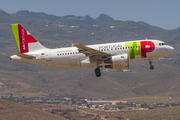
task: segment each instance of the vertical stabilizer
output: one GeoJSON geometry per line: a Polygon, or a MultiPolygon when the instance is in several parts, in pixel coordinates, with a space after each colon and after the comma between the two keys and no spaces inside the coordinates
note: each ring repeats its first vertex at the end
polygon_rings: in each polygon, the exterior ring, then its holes
{"type": "Polygon", "coordinates": [[[20,53],[24,53],[31,52],[43,49],[48,49],[46,48],[39,43],[30,33],[19,24],[12,24],[11,26],[14,36],[16,40],[17,45],[20,53]]]}

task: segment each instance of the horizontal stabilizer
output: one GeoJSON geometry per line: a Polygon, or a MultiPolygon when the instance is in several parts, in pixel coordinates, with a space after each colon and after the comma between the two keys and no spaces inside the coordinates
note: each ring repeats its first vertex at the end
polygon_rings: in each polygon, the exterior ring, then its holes
{"type": "Polygon", "coordinates": [[[28,59],[32,59],[36,57],[33,56],[21,53],[13,53],[16,55],[23,58],[28,59]]]}

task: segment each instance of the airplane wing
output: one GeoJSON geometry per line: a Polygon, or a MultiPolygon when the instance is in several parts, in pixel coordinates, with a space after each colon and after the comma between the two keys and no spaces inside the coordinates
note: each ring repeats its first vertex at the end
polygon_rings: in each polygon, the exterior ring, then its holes
{"type": "Polygon", "coordinates": [[[28,59],[32,59],[36,57],[33,56],[21,53],[13,53],[16,55],[23,58],[28,59]]]}
{"type": "Polygon", "coordinates": [[[85,54],[87,56],[97,55],[98,56],[106,56],[110,55],[110,54],[100,51],[94,49],[89,47],[87,47],[83,45],[79,44],[76,44],[73,46],[77,47],[79,52],[85,54]]]}
{"type": "Polygon", "coordinates": [[[90,62],[94,62],[96,60],[104,60],[102,58],[105,56],[110,56],[110,54],[100,51],[94,49],[80,44],[76,44],[73,46],[77,47],[79,52],[84,54],[88,57],[90,58],[90,62]]]}

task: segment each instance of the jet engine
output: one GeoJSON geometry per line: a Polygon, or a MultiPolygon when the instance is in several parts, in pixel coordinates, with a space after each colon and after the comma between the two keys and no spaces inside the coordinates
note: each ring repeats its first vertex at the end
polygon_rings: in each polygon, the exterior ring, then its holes
{"type": "Polygon", "coordinates": [[[127,54],[120,54],[122,55],[118,55],[110,56],[112,57],[108,60],[103,61],[106,63],[104,64],[112,64],[110,65],[105,65],[105,68],[111,68],[115,70],[124,70],[129,69],[129,55],[127,54]]]}

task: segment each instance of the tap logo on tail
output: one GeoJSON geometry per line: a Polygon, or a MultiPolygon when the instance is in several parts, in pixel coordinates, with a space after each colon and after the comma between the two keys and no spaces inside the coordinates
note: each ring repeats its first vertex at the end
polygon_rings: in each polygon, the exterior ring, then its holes
{"type": "Polygon", "coordinates": [[[21,53],[25,53],[29,52],[29,45],[27,44],[31,43],[35,43],[38,42],[30,33],[19,24],[12,24],[11,26],[14,36],[16,40],[17,46],[18,44],[18,48],[20,52],[21,53]]]}

